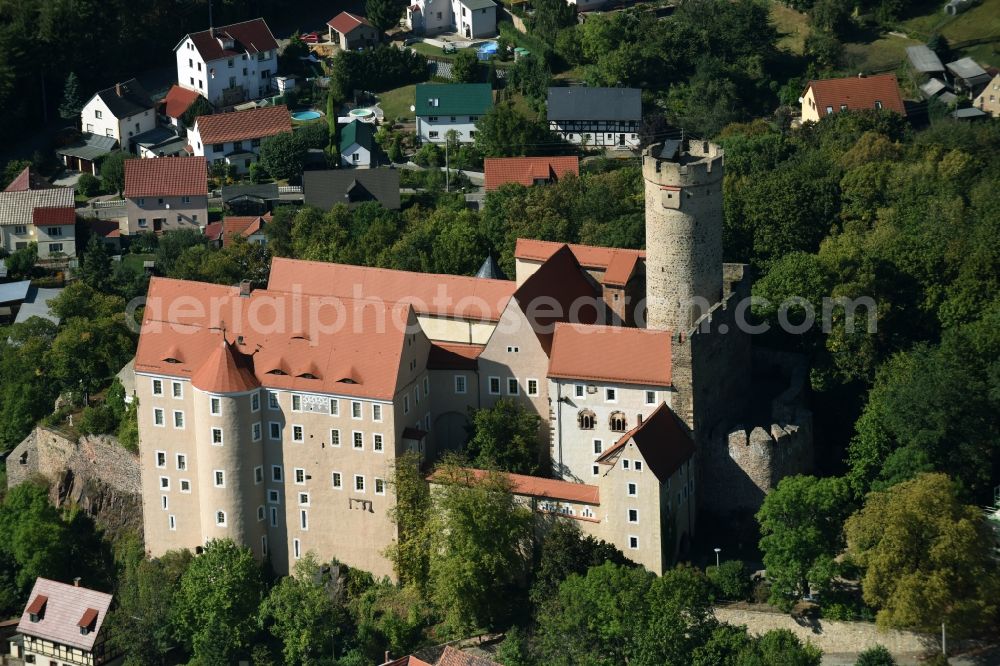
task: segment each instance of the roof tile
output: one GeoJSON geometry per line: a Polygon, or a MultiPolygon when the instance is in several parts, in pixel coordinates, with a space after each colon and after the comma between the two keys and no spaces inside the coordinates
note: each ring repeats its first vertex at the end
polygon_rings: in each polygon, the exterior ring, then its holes
{"type": "Polygon", "coordinates": [[[125,161],[125,193],[125,198],[173,196],[206,196],[208,191],[207,184],[207,163],[205,157],[164,157],[152,159],[130,159],[125,161]]]}
{"type": "Polygon", "coordinates": [[[362,25],[373,27],[365,17],[357,15],[344,11],[328,21],[327,25],[340,34],[348,34],[356,28],[362,25]]]}
{"type": "Polygon", "coordinates": [[[32,221],[35,226],[68,226],[75,225],[76,219],[74,207],[35,207],[32,212],[32,221]]]}
{"type": "Polygon", "coordinates": [[[579,158],[575,156],[562,156],[558,157],[523,157],[501,158],[486,158],[484,165],[486,191],[493,190],[507,183],[517,183],[527,186],[533,185],[536,179],[553,180],[559,180],[568,174],[579,175],[579,158]]]}
{"type": "Polygon", "coordinates": [[[203,59],[207,63],[211,61],[234,56],[241,55],[245,52],[251,55],[266,51],[277,50],[278,45],[266,22],[261,18],[251,20],[194,33],[190,33],[186,36],[191,38],[203,59]],[[217,36],[229,36],[235,41],[233,49],[225,49],[217,36]]]}
{"type": "Polygon", "coordinates": [[[166,116],[176,119],[180,118],[190,107],[199,96],[197,92],[183,88],[175,83],[168,92],[164,100],[164,112],[166,116]]]}
{"type": "Polygon", "coordinates": [[[265,107],[233,112],[200,116],[195,120],[195,127],[200,134],[203,145],[217,144],[258,139],[292,131],[290,115],[286,106],[280,105],[272,107],[265,107]]]}
{"type": "Polygon", "coordinates": [[[92,650],[106,618],[112,601],[112,595],[43,578],[37,578],[29,598],[32,602],[25,608],[17,627],[19,633],[47,640],[88,651],[92,650]],[[80,633],[80,623],[89,610],[97,614],[92,621],[93,630],[85,634],[80,633]],[[30,615],[38,612],[39,597],[44,599],[44,612],[37,622],[31,622],[30,615]]]}
{"type": "Polygon", "coordinates": [[[616,326],[580,325],[565,323],[556,324],[548,371],[548,377],[667,387],[671,384],[671,332],[616,326]]]}
{"type": "Polygon", "coordinates": [[[624,435],[614,445],[599,456],[595,461],[607,464],[614,464],[619,454],[630,441],[635,443],[651,471],[661,482],[665,482],[680,466],[694,455],[695,451],[694,443],[687,429],[666,403],[662,403],[646,419],[624,435]]]}
{"type": "Polygon", "coordinates": [[[834,113],[840,112],[843,105],[850,111],[870,109],[876,109],[876,102],[880,103],[883,109],[889,110],[905,116],[906,111],[899,89],[897,80],[894,74],[883,74],[870,76],[815,80],[809,82],[805,90],[812,88],[820,118],[828,115],[827,108],[832,108],[834,113]]]}

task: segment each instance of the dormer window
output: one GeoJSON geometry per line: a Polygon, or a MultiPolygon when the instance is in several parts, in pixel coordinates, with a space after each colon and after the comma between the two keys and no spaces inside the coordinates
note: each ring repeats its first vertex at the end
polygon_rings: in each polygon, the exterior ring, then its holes
{"type": "Polygon", "coordinates": [[[267,374],[274,375],[284,375],[288,374],[279,368],[275,368],[273,369],[268,371],[267,374]]]}
{"type": "Polygon", "coordinates": [[[349,377],[345,377],[338,380],[338,383],[352,384],[356,384],[357,382],[353,379],[349,377]]]}
{"type": "Polygon", "coordinates": [[[587,410],[582,410],[578,415],[578,422],[580,429],[591,430],[595,428],[596,417],[593,411],[587,410]]]}
{"type": "Polygon", "coordinates": [[[609,422],[610,429],[614,432],[624,432],[627,428],[626,417],[624,413],[620,411],[616,411],[610,415],[609,422]]]}
{"type": "Polygon", "coordinates": [[[46,595],[37,595],[26,610],[29,616],[30,622],[35,623],[39,622],[43,618],[48,599],[46,595]]]}
{"type": "Polygon", "coordinates": [[[309,372],[298,375],[299,378],[312,379],[318,379],[318,377],[311,373],[310,374],[309,372]]]}
{"type": "Polygon", "coordinates": [[[96,622],[98,615],[98,610],[91,608],[87,608],[78,623],[81,635],[87,635],[93,631],[96,626],[96,622]]]}

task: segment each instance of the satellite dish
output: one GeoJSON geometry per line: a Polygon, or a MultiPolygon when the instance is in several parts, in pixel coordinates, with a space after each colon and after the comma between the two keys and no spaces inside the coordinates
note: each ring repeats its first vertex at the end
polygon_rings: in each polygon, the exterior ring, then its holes
{"type": "Polygon", "coordinates": [[[411,112],[415,112],[415,107],[416,106],[412,105],[409,107],[411,112]]]}

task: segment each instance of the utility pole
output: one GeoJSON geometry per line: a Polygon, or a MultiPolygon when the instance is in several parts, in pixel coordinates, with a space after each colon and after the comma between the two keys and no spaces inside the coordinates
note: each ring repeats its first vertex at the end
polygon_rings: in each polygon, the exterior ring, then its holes
{"type": "Polygon", "coordinates": [[[946,627],[943,621],[941,626],[942,630],[941,640],[942,646],[942,656],[947,657],[946,631],[946,627]]]}
{"type": "Polygon", "coordinates": [[[450,178],[449,155],[449,150],[450,138],[446,135],[445,147],[446,149],[446,192],[450,192],[450,178]]]}

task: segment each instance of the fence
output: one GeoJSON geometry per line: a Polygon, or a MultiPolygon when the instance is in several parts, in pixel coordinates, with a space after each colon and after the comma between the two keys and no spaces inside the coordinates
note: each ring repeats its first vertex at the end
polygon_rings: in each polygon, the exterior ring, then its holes
{"type": "Polygon", "coordinates": [[[95,209],[104,209],[120,207],[125,207],[125,200],[105,200],[103,201],[99,201],[91,202],[91,207],[95,209]]]}

